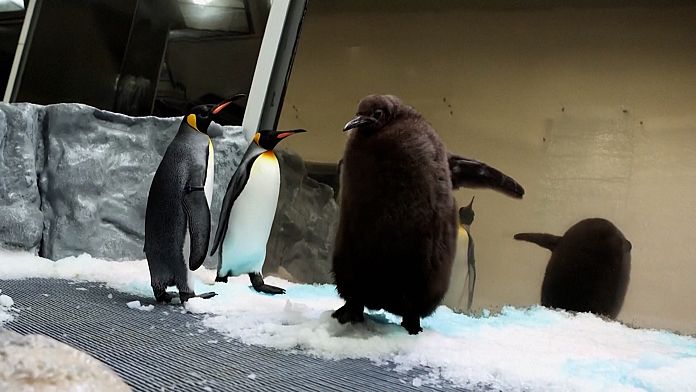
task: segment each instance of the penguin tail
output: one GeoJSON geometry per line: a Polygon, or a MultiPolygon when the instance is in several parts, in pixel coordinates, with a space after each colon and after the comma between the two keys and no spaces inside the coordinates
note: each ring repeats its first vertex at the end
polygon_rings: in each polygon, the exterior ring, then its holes
{"type": "Polygon", "coordinates": [[[543,233],[516,233],[513,238],[517,240],[525,241],[534,243],[541,247],[545,248],[551,251],[555,250],[554,249],[560,241],[561,237],[555,235],[543,233]]]}

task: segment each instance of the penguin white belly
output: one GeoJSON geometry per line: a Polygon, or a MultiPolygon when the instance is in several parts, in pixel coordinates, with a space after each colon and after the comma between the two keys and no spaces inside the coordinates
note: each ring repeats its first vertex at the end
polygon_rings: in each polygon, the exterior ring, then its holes
{"type": "Polygon", "coordinates": [[[461,298],[462,290],[467,291],[466,284],[465,284],[468,272],[468,245],[469,237],[466,231],[461,227],[459,227],[457,238],[456,251],[451,274],[449,288],[442,302],[449,307],[455,309],[461,309],[463,305],[466,308],[466,304],[459,303],[461,298]]]}
{"type": "Polygon", "coordinates": [[[236,276],[247,273],[256,272],[260,273],[265,259],[267,242],[269,237],[277,205],[280,187],[280,171],[278,162],[273,152],[269,151],[260,155],[254,162],[246,185],[232,206],[229,217],[227,231],[222,246],[222,261],[219,273],[221,277],[229,274],[236,276]]]}
{"type": "Polygon", "coordinates": [[[214,151],[213,147],[212,142],[209,141],[208,150],[209,148],[206,177],[204,185],[204,191],[208,205],[209,209],[212,209],[212,205],[214,182],[214,151]]]}

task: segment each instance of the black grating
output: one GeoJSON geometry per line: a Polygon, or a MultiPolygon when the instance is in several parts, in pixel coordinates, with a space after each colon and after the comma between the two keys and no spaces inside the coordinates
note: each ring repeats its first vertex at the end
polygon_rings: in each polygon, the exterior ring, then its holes
{"type": "Polygon", "coordinates": [[[249,346],[208,329],[200,323],[201,315],[182,313],[180,305],[158,305],[150,312],[130,309],[124,304],[137,299],[145,304],[154,303],[153,299],[119,292],[96,283],[79,283],[50,279],[27,279],[23,280],[0,280],[0,290],[14,299],[16,308],[20,309],[4,327],[22,334],[43,334],[86,352],[108,365],[136,391],[364,391],[394,391],[463,390],[458,388],[425,386],[417,387],[412,386],[412,378],[424,375],[425,370],[415,370],[406,374],[393,371],[389,366],[378,366],[367,360],[354,359],[350,360],[330,361],[304,355],[288,353],[258,346],[249,346]]]}

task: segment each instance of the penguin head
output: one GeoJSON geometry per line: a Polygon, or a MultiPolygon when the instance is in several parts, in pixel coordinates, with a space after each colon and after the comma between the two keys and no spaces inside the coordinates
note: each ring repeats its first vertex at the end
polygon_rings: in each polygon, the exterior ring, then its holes
{"type": "Polygon", "coordinates": [[[292,130],[279,131],[267,130],[262,130],[257,132],[254,137],[254,142],[261,147],[267,150],[273,150],[278,143],[284,139],[295,134],[300,133],[307,132],[303,129],[294,129],[292,130]]]}
{"type": "Polygon", "coordinates": [[[354,129],[361,131],[374,132],[382,128],[394,119],[404,105],[397,97],[390,95],[369,95],[361,100],[355,117],[344,126],[343,131],[354,129]]]}
{"type": "Polygon", "coordinates": [[[208,104],[198,105],[192,108],[186,116],[184,120],[193,128],[205,134],[208,134],[209,128],[212,122],[218,120],[221,113],[229,104],[238,99],[247,96],[244,94],[237,94],[230,98],[217,104],[208,104]]]}
{"type": "Polygon", "coordinates": [[[473,205],[474,197],[472,197],[471,202],[466,206],[460,208],[459,210],[459,214],[460,224],[467,225],[471,225],[474,219],[475,214],[473,209],[473,205]]]}

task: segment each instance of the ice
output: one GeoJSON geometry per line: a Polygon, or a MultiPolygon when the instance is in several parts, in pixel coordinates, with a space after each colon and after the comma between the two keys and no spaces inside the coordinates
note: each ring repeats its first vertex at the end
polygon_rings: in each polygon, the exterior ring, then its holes
{"type": "Polygon", "coordinates": [[[112,299],[113,298],[113,294],[109,294],[108,293],[107,298],[112,299]]]}
{"type": "Polygon", "coordinates": [[[129,308],[134,309],[146,311],[151,311],[154,309],[154,305],[143,305],[137,300],[133,301],[131,301],[126,304],[129,308]]]}
{"type": "Polygon", "coordinates": [[[247,378],[252,379],[250,380],[255,380],[257,376],[253,373],[252,373],[248,375],[247,374],[247,378]]]}
{"type": "Polygon", "coordinates": [[[0,307],[7,308],[11,307],[15,304],[14,303],[13,299],[9,296],[5,294],[1,294],[0,297],[0,307]]]}
{"type": "MultiPolygon", "coordinates": [[[[195,328],[198,333],[205,333],[205,326],[241,342],[311,355],[326,359],[363,358],[380,364],[391,363],[400,373],[419,368],[418,378],[405,377],[406,384],[437,385],[447,381],[463,387],[484,383],[492,389],[515,390],[550,390],[677,391],[693,389],[696,379],[696,339],[664,331],[630,328],[616,321],[608,321],[590,314],[574,314],[538,307],[522,308],[504,307],[499,313],[483,312],[480,317],[458,314],[443,306],[421,322],[425,331],[416,336],[408,335],[400,325],[400,318],[385,312],[369,312],[363,325],[341,325],[331,318],[331,312],[343,304],[332,285],[309,285],[295,284],[273,277],[266,277],[266,283],[286,288],[288,294],[279,296],[260,295],[251,289],[248,277],[231,278],[227,284],[214,282],[215,271],[202,268],[195,272],[197,292],[215,291],[218,295],[211,299],[191,298],[185,305],[187,311],[204,315],[203,326],[195,328]]],[[[105,282],[107,287],[152,299],[147,261],[107,262],[84,255],[53,262],[30,255],[0,252],[0,278],[52,277],[79,281],[105,282]]],[[[133,305],[139,309],[143,307],[138,300],[133,305]]]]}

